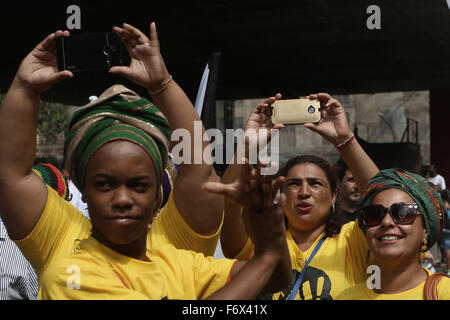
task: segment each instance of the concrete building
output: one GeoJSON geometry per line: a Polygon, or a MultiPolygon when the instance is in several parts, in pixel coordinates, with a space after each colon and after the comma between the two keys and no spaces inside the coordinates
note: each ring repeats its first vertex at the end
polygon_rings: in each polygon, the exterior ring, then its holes
{"type": "MultiPolygon", "coordinates": [[[[406,92],[395,92],[364,94],[332,95],[344,105],[351,130],[357,130],[358,136],[370,143],[382,143],[407,142],[406,128],[410,121],[409,142],[419,143],[423,163],[427,165],[430,161],[430,122],[429,118],[430,100],[429,91],[410,91],[406,92]],[[418,121],[417,141],[415,141],[416,135],[416,126],[410,125],[418,121]]],[[[328,142],[315,133],[300,125],[290,125],[281,130],[279,139],[280,143],[279,159],[281,163],[285,162],[289,157],[295,154],[314,154],[322,157],[333,163],[338,159],[339,155],[335,148],[328,142]]],[[[254,107],[265,99],[259,99],[245,99],[232,101],[222,100],[216,102],[216,127],[222,131],[227,128],[243,128],[248,117],[254,107]]]]}

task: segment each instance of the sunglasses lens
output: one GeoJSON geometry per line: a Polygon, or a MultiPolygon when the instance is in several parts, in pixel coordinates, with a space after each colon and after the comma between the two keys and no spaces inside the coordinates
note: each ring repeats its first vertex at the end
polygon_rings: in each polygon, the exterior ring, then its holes
{"type": "Polygon", "coordinates": [[[382,220],[385,215],[386,212],[383,206],[379,205],[372,205],[365,207],[363,210],[363,219],[364,223],[367,227],[371,227],[376,226],[381,223],[382,220]]]}
{"type": "Polygon", "coordinates": [[[400,203],[396,203],[398,204],[393,204],[391,208],[392,217],[393,217],[395,223],[400,224],[410,224],[414,222],[416,213],[416,209],[410,204],[400,203]]]}

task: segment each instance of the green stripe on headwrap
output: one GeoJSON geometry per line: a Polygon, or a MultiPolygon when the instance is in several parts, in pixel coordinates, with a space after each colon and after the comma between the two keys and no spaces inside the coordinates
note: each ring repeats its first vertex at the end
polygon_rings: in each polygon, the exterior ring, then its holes
{"type": "Polygon", "coordinates": [[[75,112],[70,123],[70,129],[65,142],[64,151],[66,168],[69,172],[75,184],[79,189],[83,190],[86,165],[96,150],[107,143],[119,140],[130,141],[140,146],[150,157],[154,162],[157,175],[157,181],[160,186],[162,182],[162,175],[167,163],[170,129],[167,121],[158,108],[146,99],[139,96],[134,92],[120,85],[115,85],[104,92],[98,99],[75,112]]]}
{"type": "MultiPolygon", "coordinates": [[[[391,188],[395,188],[404,191],[414,200],[423,216],[423,220],[427,235],[427,244],[428,250],[436,242],[443,227],[444,207],[441,197],[435,188],[425,179],[419,175],[405,171],[401,169],[386,169],[380,171],[377,175],[370,180],[366,187],[364,192],[358,202],[356,212],[360,221],[361,208],[370,205],[377,194],[382,191],[391,188]]],[[[364,229],[362,223],[359,225],[364,229]]]]}

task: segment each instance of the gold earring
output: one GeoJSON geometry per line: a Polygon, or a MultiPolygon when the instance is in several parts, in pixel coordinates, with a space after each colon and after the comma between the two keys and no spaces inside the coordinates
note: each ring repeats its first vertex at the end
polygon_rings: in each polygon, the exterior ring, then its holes
{"type": "Polygon", "coordinates": [[[427,240],[423,240],[420,252],[419,259],[421,262],[424,259],[425,253],[427,250],[427,240]]]}

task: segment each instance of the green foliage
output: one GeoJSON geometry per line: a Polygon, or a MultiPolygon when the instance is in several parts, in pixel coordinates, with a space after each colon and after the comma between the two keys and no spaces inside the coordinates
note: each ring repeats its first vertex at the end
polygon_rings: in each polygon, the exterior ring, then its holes
{"type": "Polygon", "coordinates": [[[63,104],[41,101],[39,110],[37,128],[42,140],[41,140],[43,144],[52,143],[57,141],[58,136],[62,133],[66,133],[70,120],[70,116],[68,112],[68,106],[63,104]]]}
{"type": "MultiPolygon", "coordinates": [[[[38,117],[37,129],[39,133],[42,140],[40,141],[44,144],[48,144],[53,143],[57,141],[59,135],[63,133],[65,134],[68,129],[69,122],[71,117],[68,111],[69,106],[59,103],[53,103],[45,101],[41,101],[40,106],[38,117]]],[[[0,93],[0,107],[1,109],[5,95],[0,93]]]]}

